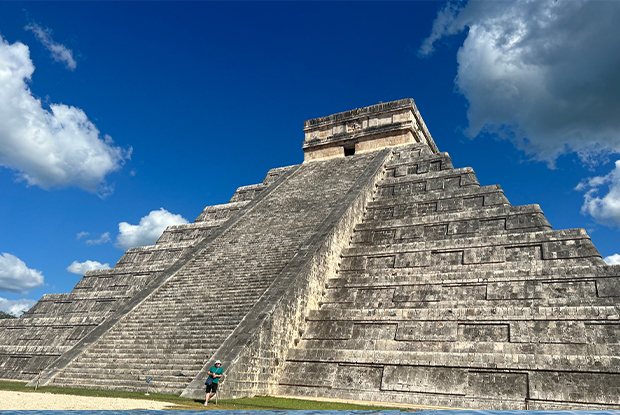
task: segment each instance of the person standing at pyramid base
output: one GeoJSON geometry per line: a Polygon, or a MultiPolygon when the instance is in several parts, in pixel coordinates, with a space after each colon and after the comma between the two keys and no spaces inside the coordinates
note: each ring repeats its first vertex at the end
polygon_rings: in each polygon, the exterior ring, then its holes
{"type": "Polygon", "coordinates": [[[206,392],[205,401],[204,405],[207,406],[209,400],[215,396],[218,388],[219,380],[223,375],[223,369],[221,365],[221,361],[217,360],[214,365],[209,369],[208,373],[208,378],[206,384],[206,392]],[[208,381],[211,380],[211,382],[208,381]]]}

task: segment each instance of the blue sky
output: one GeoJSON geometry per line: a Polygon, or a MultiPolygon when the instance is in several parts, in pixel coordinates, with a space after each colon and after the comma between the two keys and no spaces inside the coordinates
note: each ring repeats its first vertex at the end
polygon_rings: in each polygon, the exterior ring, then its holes
{"type": "Polygon", "coordinates": [[[513,205],[539,203],[554,229],[584,227],[607,262],[620,263],[618,242],[620,219],[620,48],[620,2],[564,2],[173,2],[0,2],[0,310],[20,313],[44,294],[69,292],[87,268],[115,265],[127,247],[153,243],[166,225],[193,221],[205,206],[227,202],[238,186],[261,182],[268,169],[302,162],[303,120],[402,98],[413,97],[440,150],[449,152],[456,167],[473,166],[482,185],[500,184],[513,205]]]}

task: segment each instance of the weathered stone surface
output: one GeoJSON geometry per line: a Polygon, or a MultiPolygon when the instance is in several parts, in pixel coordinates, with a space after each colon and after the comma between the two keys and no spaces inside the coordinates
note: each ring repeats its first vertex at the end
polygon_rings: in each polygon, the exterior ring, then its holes
{"type": "Polygon", "coordinates": [[[260,184],[239,187],[228,204],[206,207],[193,224],[169,227],[154,246],[129,249],[113,269],[88,272],[69,294],[45,295],[22,319],[0,321],[0,378],[30,379],[43,368],[43,384],[136,391],[151,376],[153,390],[201,399],[207,370],[215,359],[223,360],[226,375],[221,385],[221,397],[281,394],[489,409],[620,409],[618,389],[620,384],[620,266],[606,266],[584,229],[553,230],[538,205],[511,206],[499,185],[480,186],[472,168],[454,168],[448,153],[439,153],[412,100],[400,100],[305,122],[304,164],[272,169],[260,184]]]}

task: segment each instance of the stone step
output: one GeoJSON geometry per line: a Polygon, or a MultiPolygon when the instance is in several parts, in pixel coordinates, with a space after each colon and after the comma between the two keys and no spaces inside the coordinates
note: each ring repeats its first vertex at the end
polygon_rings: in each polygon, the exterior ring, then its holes
{"type": "Polygon", "coordinates": [[[440,232],[428,232],[426,227],[433,227],[432,230],[440,226],[445,226],[444,236],[453,237],[484,232],[488,233],[519,232],[526,230],[552,230],[538,205],[528,205],[524,206],[500,206],[477,210],[466,210],[403,218],[388,218],[377,220],[366,220],[356,226],[352,243],[370,243],[381,244],[398,242],[399,239],[408,239],[434,237],[438,237],[440,232]],[[366,233],[370,233],[371,237],[359,238],[366,233]]]}
{"type": "Polygon", "coordinates": [[[422,155],[414,159],[408,158],[410,159],[393,158],[385,163],[386,175],[388,177],[398,177],[408,175],[424,174],[433,171],[453,169],[452,163],[449,154],[445,152],[437,154],[422,155]]]}
{"type": "MultiPolygon", "coordinates": [[[[492,353],[544,355],[561,356],[618,356],[620,349],[620,343],[533,343],[498,341],[492,341],[489,336],[492,330],[487,330],[484,336],[471,340],[465,334],[462,339],[457,341],[439,340],[422,340],[410,341],[398,340],[394,338],[382,338],[360,337],[349,339],[301,339],[296,350],[335,350],[400,351],[434,353],[492,353]]],[[[290,354],[287,359],[294,359],[294,354],[290,354]]],[[[375,332],[381,329],[376,327],[375,332]]]]}
{"type": "Polygon", "coordinates": [[[200,370],[207,360],[196,361],[191,363],[185,361],[173,360],[175,367],[165,366],[166,363],[159,364],[157,359],[139,359],[126,359],[109,362],[98,361],[94,359],[90,361],[78,361],[75,366],[68,367],[62,372],[66,374],[71,373],[80,373],[83,368],[93,368],[93,370],[100,370],[112,372],[119,370],[132,369],[138,366],[148,365],[154,367],[149,373],[153,374],[164,375],[173,372],[187,372],[188,376],[200,370]]]}
{"type": "MultiPolygon", "coordinates": [[[[581,259],[568,259],[563,261],[541,260],[528,262],[529,266],[524,268],[522,261],[502,263],[500,268],[495,264],[479,264],[475,270],[469,270],[461,265],[420,268],[380,268],[369,270],[338,271],[338,278],[332,278],[327,281],[326,288],[347,287],[387,287],[404,284],[464,284],[479,282],[526,281],[541,279],[541,283],[546,281],[577,280],[588,280],[595,279],[609,282],[609,291],[614,289],[616,282],[615,278],[620,276],[620,266],[591,266],[599,263],[598,259],[593,259],[591,263],[586,263],[581,259]]],[[[620,296],[619,294],[611,295],[614,291],[606,296],[620,296]]]]}
{"type": "MultiPolygon", "coordinates": [[[[386,210],[391,209],[392,214],[388,216],[387,212],[378,212],[374,215],[381,218],[411,216],[440,212],[496,206],[511,206],[499,185],[480,186],[470,186],[458,188],[449,193],[442,191],[430,191],[413,195],[403,195],[389,196],[377,194],[373,201],[369,202],[367,206],[367,212],[380,209],[386,210]]],[[[367,213],[365,220],[371,216],[367,213]]]]}
{"type": "MultiPolygon", "coordinates": [[[[50,386],[73,387],[88,389],[119,390],[122,391],[146,391],[147,387],[145,382],[146,378],[134,381],[130,380],[109,380],[93,378],[76,379],[65,378],[59,377],[58,379],[54,379],[50,386]]],[[[189,382],[168,382],[164,383],[153,380],[152,385],[148,385],[149,392],[176,395],[180,394],[189,382]]]]}
{"type": "MultiPolygon", "coordinates": [[[[92,364],[99,363],[117,364],[146,365],[151,365],[155,364],[164,365],[179,365],[183,366],[204,364],[206,355],[203,349],[200,353],[175,354],[171,352],[170,353],[160,350],[156,352],[147,350],[130,353],[126,353],[120,352],[115,354],[93,353],[87,353],[82,356],[74,363],[76,368],[89,368],[92,364]]],[[[69,370],[69,366],[65,369],[69,370]]]]}
{"type": "Polygon", "coordinates": [[[464,304],[458,307],[438,308],[414,308],[402,309],[398,308],[368,309],[331,309],[311,310],[305,320],[310,321],[344,321],[349,323],[370,321],[393,322],[405,321],[462,322],[478,321],[482,322],[543,320],[548,321],[574,320],[585,321],[608,321],[614,324],[620,319],[620,306],[598,305],[568,306],[545,306],[514,308],[509,306],[481,307],[468,307],[464,304]]]}
{"type": "Polygon", "coordinates": [[[591,241],[584,229],[573,229],[573,230],[529,232],[506,235],[475,236],[415,242],[411,241],[387,246],[371,246],[359,245],[343,250],[340,270],[360,270],[378,268],[393,268],[426,267],[434,265],[475,265],[487,263],[521,262],[525,261],[585,258],[598,258],[599,265],[604,265],[600,254],[591,241]]]}
{"type": "Polygon", "coordinates": [[[352,290],[330,293],[322,297],[320,301],[320,310],[335,309],[368,309],[374,307],[397,308],[444,308],[461,306],[476,307],[500,307],[569,306],[596,305],[601,306],[616,305],[617,297],[602,298],[597,296],[595,281],[579,282],[553,283],[530,289],[511,289],[498,284],[487,287],[486,285],[424,287],[426,286],[411,287],[403,286],[395,288],[352,290]]]}
{"type": "MultiPolygon", "coordinates": [[[[335,350],[313,349],[291,349],[286,360],[287,365],[293,362],[312,362],[317,365],[323,362],[328,363],[343,363],[367,365],[388,364],[392,366],[438,366],[452,368],[486,369],[539,370],[568,370],[572,372],[591,372],[620,373],[620,359],[616,356],[564,355],[534,354],[530,353],[516,354],[507,354],[502,352],[492,353],[447,353],[435,351],[424,352],[410,351],[395,351],[373,350],[371,354],[366,350],[335,350]]],[[[287,383],[285,377],[280,383],[287,383]]]]}
{"type": "Polygon", "coordinates": [[[387,175],[379,182],[377,192],[378,196],[397,196],[403,194],[415,194],[423,192],[442,190],[448,192],[458,188],[473,186],[480,187],[473,169],[469,166],[464,168],[429,171],[423,174],[404,175],[396,177],[390,177],[387,175]]]}
{"type": "Polygon", "coordinates": [[[147,375],[150,377],[156,377],[161,382],[166,382],[191,381],[198,373],[202,367],[198,365],[190,366],[184,365],[185,369],[177,368],[166,370],[164,365],[136,365],[109,363],[105,366],[92,366],[88,368],[88,374],[84,374],[80,371],[75,370],[63,372],[62,376],[66,379],[87,379],[93,377],[97,377],[103,379],[118,379],[118,380],[135,378],[139,376],[147,375]]]}

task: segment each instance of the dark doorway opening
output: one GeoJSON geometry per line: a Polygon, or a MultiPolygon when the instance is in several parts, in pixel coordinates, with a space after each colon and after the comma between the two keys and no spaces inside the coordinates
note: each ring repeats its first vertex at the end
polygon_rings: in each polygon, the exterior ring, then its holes
{"type": "Polygon", "coordinates": [[[355,147],[353,146],[351,147],[344,147],[344,155],[347,156],[351,156],[355,154],[355,147]]]}

